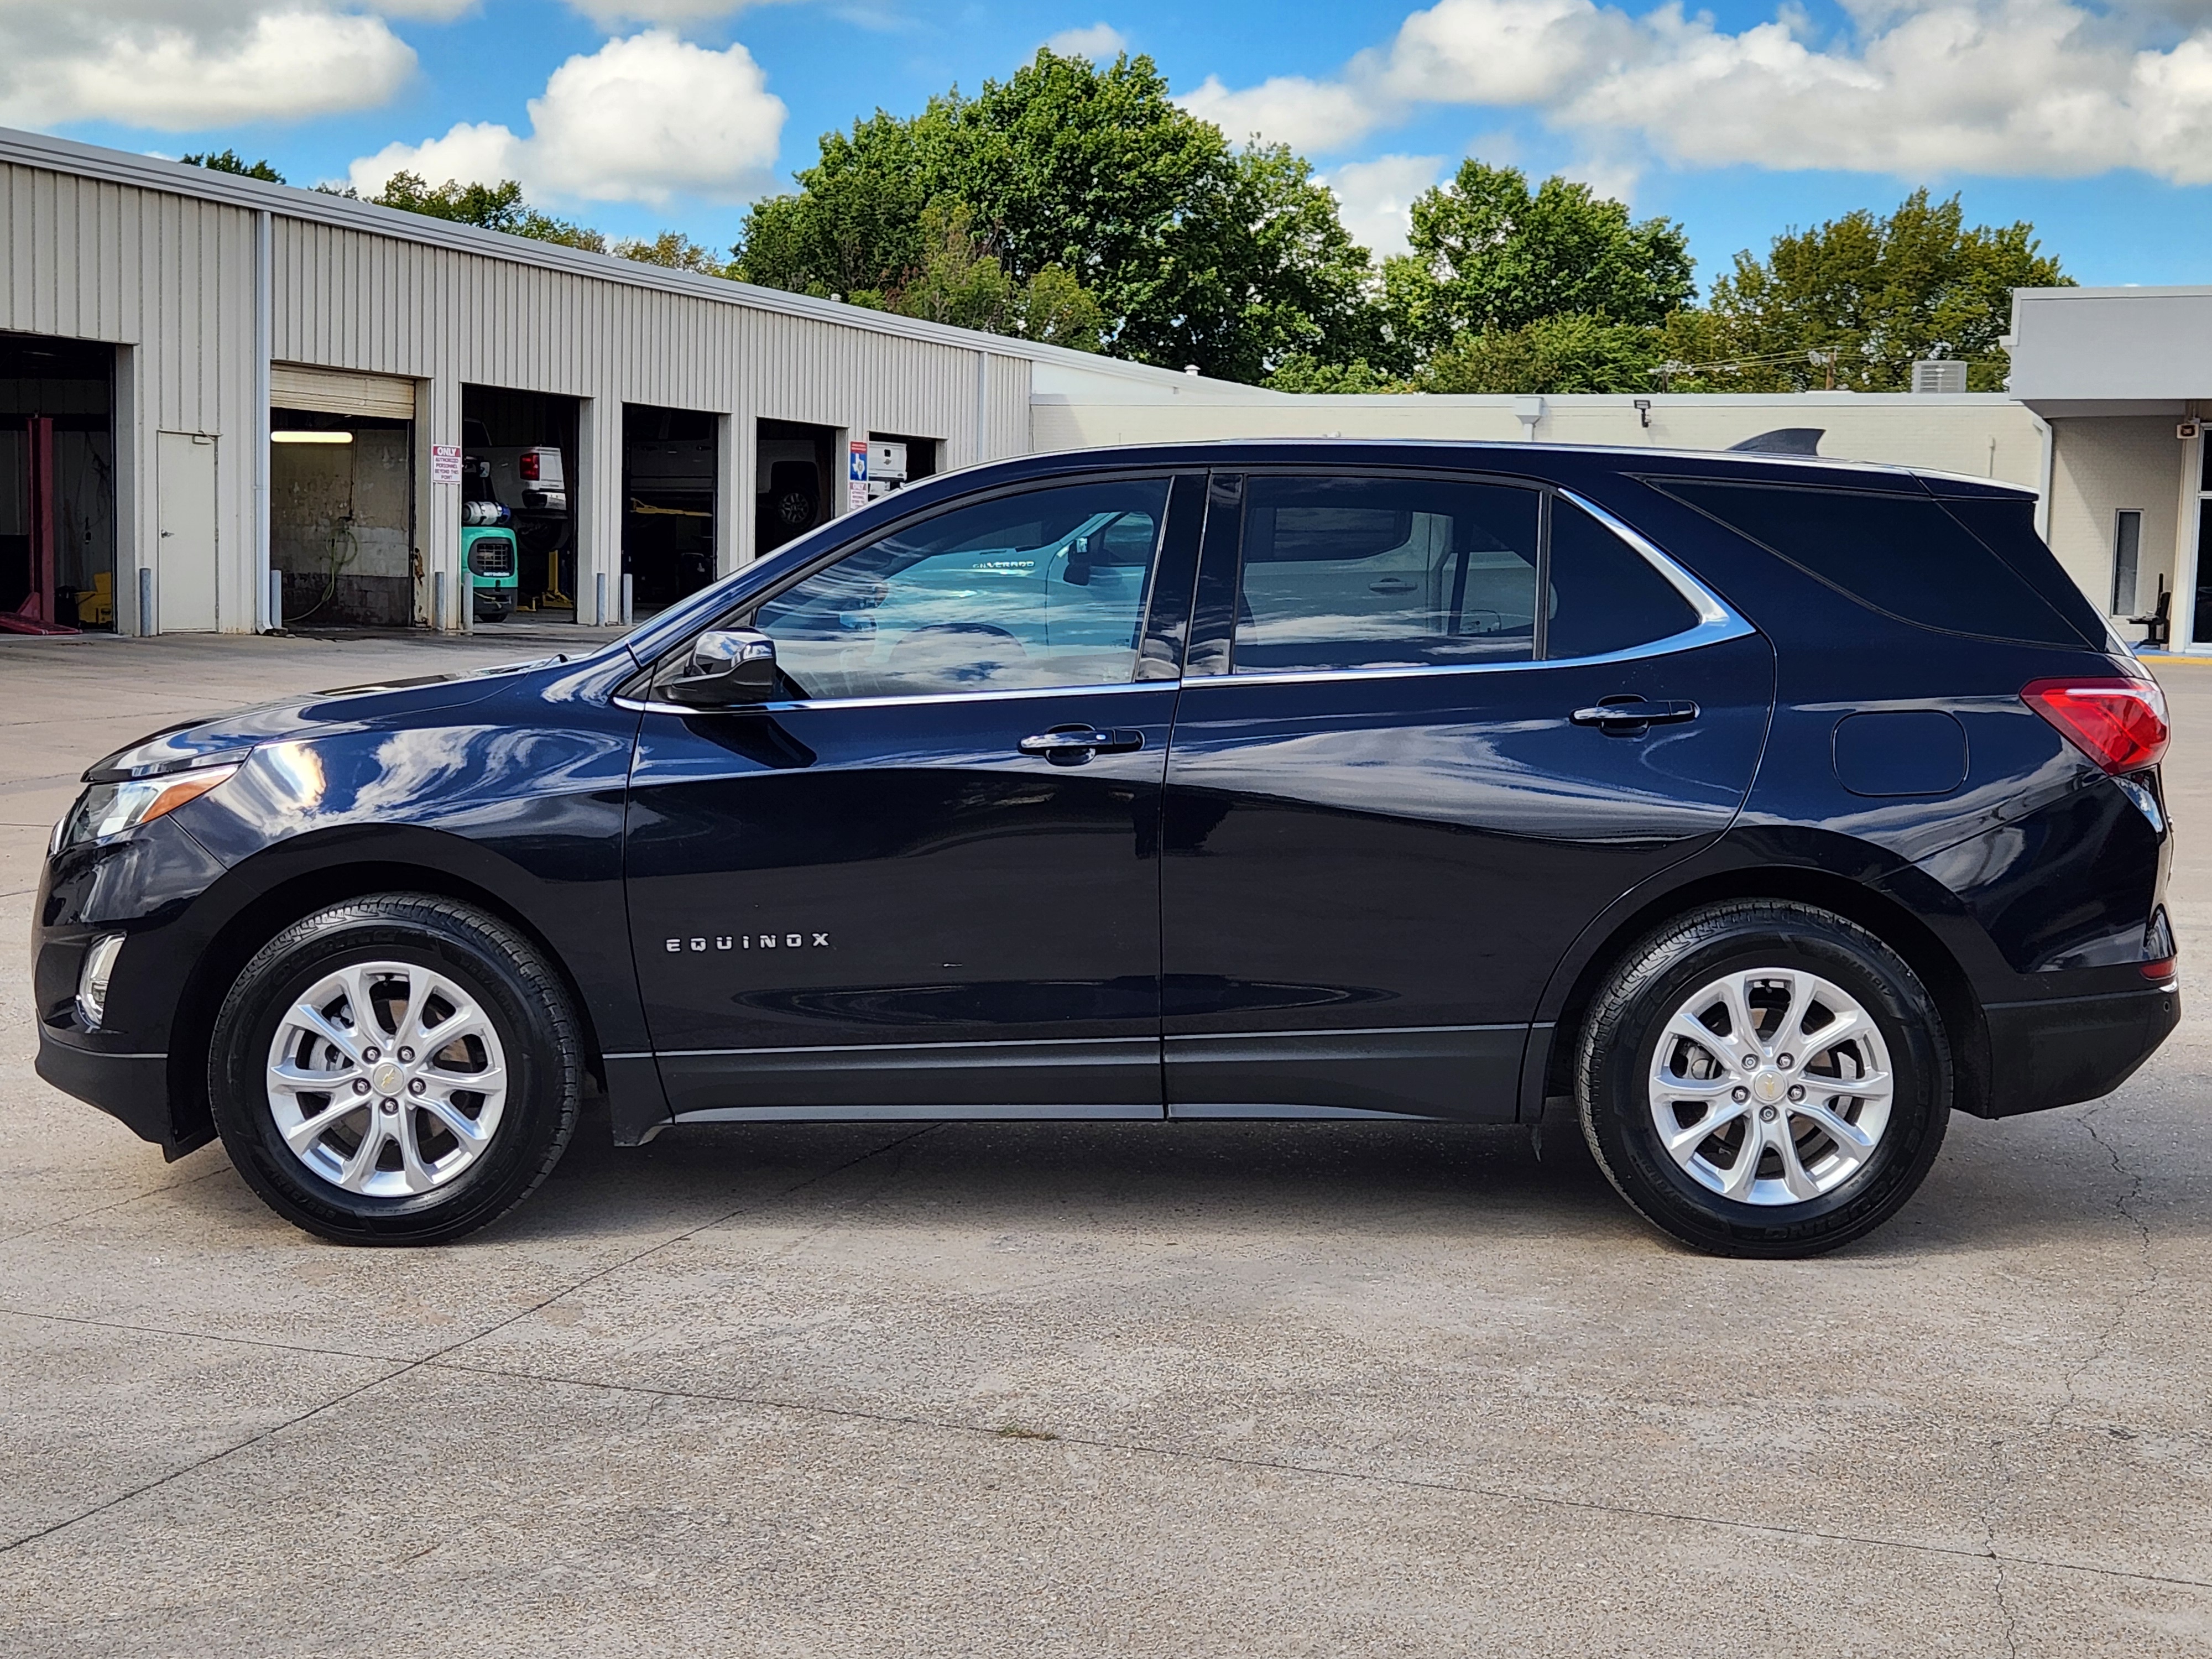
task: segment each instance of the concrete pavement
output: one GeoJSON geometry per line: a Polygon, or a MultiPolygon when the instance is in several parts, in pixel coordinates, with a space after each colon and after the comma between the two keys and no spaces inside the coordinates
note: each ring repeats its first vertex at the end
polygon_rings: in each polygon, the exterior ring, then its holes
{"type": "MultiPolygon", "coordinates": [[[[264,1211],[214,1146],[170,1166],[117,1125],[38,1083],[21,944],[0,969],[0,1654],[2184,1654],[2212,1651],[2211,1027],[2191,980],[2212,933],[2212,664],[2163,669],[2179,729],[2168,779],[2181,836],[2174,891],[2189,1020],[2147,1070],[2110,1101],[1999,1124],[1960,1118],[1923,1194],[1875,1239],[1815,1263],[1717,1262],[1670,1248],[1617,1202],[1566,1123],[1534,1155],[1525,1132],[1394,1125],[770,1126],[689,1130],[618,1153],[589,1118],[552,1181],[501,1226],[449,1249],[360,1253],[317,1243],[264,1211]]],[[[0,938],[22,939],[44,835],[98,753],[201,708],[489,658],[485,640],[0,641],[0,938]]]]}

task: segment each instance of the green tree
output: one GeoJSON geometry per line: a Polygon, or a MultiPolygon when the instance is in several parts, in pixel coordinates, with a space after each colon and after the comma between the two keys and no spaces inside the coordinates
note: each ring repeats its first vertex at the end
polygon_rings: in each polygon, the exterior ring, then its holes
{"type": "Polygon", "coordinates": [[[1666,338],[1670,383],[1678,389],[1765,392],[1835,386],[1868,392],[1910,390],[1911,362],[1935,356],[1966,361],[1971,390],[2001,390],[2009,361],[1998,342],[2009,325],[2013,288],[2074,285],[2056,258],[2043,254],[2031,223],[1966,228],[1959,196],[1936,203],[1921,188],[1885,217],[1863,210],[1775,238],[1765,260],[1739,252],[1731,270],[1715,282],[1708,307],[1671,319],[1666,338]]]}
{"type": "Polygon", "coordinates": [[[526,203],[520,183],[511,179],[493,185],[451,180],[433,187],[418,175],[403,171],[392,173],[381,192],[368,199],[377,204],[536,240],[600,252],[608,252],[607,239],[599,232],[540,211],[526,203]]]}
{"type": "Polygon", "coordinates": [[[1460,393],[1559,393],[1638,392],[1651,389],[1663,351],[1664,336],[1660,329],[1642,324],[1610,322],[1583,313],[1563,313],[1538,319],[1520,327],[1466,334],[1430,358],[1417,377],[1417,389],[1425,392],[1460,393]]]}
{"type": "Polygon", "coordinates": [[[726,266],[711,250],[693,241],[680,230],[664,230],[652,240],[623,239],[613,242],[611,251],[617,256],[636,262],[672,269],[717,276],[726,275],[726,266]]]}
{"type": "Polygon", "coordinates": [[[757,201],[748,212],[732,270],[742,280],[820,297],[878,295],[901,283],[922,258],[921,216],[932,200],[933,179],[944,170],[921,155],[942,148],[952,113],[942,100],[933,100],[923,115],[907,121],[880,110],[850,131],[822,136],[817,164],[798,173],[799,192],[757,201]]]}
{"type": "Polygon", "coordinates": [[[1096,299],[1063,267],[1049,264],[1024,281],[1016,280],[974,229],[972,214],[963,204],[933,204],[924,211],[920,224],[921,251],[919,268],[903,287],[881,297],[883,307],[909,316],[1085,350],[1097,350],[1104,316],[1096,299]]]}
{"type": "Polygon", "coordinates": [[[1423,389],[1412,381],[1377,368],[1362,356],[1347,363],[1326,362],[1310,353],[1299,352],[1286,357],[1267,377],[1265,383],[1271,390],[1299,394],[1364,394],[1410,392],[1423,389]]]}
{"type": "Polygon", "coordinates": [[[1532,191],[1523,173],[1469,159],[1449,182],[1423,192],[1411,206],[1410,252],[1384,263],[1384,304],[1395,337],[1422,360],[1467,336],[1520,331],[1541,319],[1577,314],[1602,325],[1658,325],[1695,297],[1692,263],[1683,228],[1662,218],[1633,222],[1624,203],[1596,196],[1588,186],[1554,175],[1532,191]]]}
{"type": "Polygon", "coordinates": [[[248,162],[233,148],[221,152],[187,153],[179,158],[185,164],[281,185],[288,181],[265,158],[248,162]]]}
{"type": "Polygon", "coordinates": [[[879,112],[847,133],[824,136],[817,163],[798,174],[798,194],[757,203],[749,215],[735,271],[744,279],[800,291],[859,298],[906,289],[926,258],[923,217],[933,204],[961,204],[976,235],[1017,286],[1056,267],[1098,303],[1110,349],[1137,360],[1254,380],[1294,350],[1347,360],[1364,338],[1369,260],[1339,223],[1334,201],[1304,161],[1282,147],[1233,147],[1218,128],[1179,108],[1150,58],[1122,57],[1108,67],[1043,50],[1005,82],[988,82],[973,99],[954,88],[909,118],[879,112]]]}

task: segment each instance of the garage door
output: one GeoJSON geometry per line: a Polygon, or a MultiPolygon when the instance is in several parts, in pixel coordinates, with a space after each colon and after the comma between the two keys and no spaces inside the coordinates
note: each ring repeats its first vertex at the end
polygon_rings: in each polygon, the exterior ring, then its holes
{"type": "Polygon", "coordinates": [[[273,364],[270,370],[270,403],[272,407],[348,416],[360,416],[410,421],[415,418],[415,382],[408,379],[295,365],[273,364]]]}

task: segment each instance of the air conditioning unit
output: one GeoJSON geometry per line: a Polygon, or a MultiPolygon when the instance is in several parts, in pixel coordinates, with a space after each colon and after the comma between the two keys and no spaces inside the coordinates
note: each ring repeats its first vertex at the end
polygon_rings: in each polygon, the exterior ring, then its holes
{"type": "Polygon", "coordinates": [[[1911,391],[1917,394],[1962,394],[1967,391],[1967,365],[1961,360],[1920,360],[1911,364],[1911,391]]]}

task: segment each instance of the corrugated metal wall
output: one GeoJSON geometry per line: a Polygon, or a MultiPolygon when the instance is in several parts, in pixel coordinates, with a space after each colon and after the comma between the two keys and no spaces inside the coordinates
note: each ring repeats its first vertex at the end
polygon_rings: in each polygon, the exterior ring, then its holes
{"type": "Polygon", "coordinates": [[[252,212],[237,207],[15,164],[0,164],[0,222],[5,223],[7,280],[0,295],[0,328],[117,344],[118,624],[128,632],[137,629],[136,567],[161,568],[155,434],[164,431],[213,435],[216,444],[216,606],[218,626],[249,629],[252,623],[252,212]]]}
{"type": "MultiPolygon", "coordinates": [[[[432,573],[442,568],[458,595],[459,490],[429,485],[429,446],[461,443],[460,389],[465,382],[580,398],[579,589],[588,611],[600,573],[618,596],[622,404],[641,402],[726,416],[725,562],[750,556],[751,422],[764,417],[939,438],[945,467],[1029,450],[1030,362],[1018,354],[778,310],[700,283],[675,292],[654,273],[549,268],[548,252],[526,244],[516,258],[285,214],[273,208],[271,357],[280,362],[404,377],[417,381],[416,466],[426,611],[432,573]]],[[[118,356],[118,595],[125,629],[137,629],[135,568],[160,563],[156,433],[211,434],[216,441],[216,623],[228,630],[253,626],[254,208],[167,189],[88,175],[132,172],[137,158],[102,156],[82,173],[13,161],[0,163],[0,220],[8,228],[0,329],[114,343],[118,356]]],[[[311,202],[307,212],[353,211],[311,202]]]]}
{"type": "MultiPolygon", "coordinates": [[[[805,422],[861,435],[872,429],[938,437],[951,465],[1028,451],[1030,366],[1025,359],[761,309],[731,298],[672,292],[281,216],[276,222],[272,355],[278,360],[412,377],[427,383],[422,442],[459,443],[459,387],[465,383],[583,398],[578,479],[579,596],[591,611],[601,573],[614,603],[621,505],[620,404],[648,404],[725,414],[745,428],[760,417],[805,422]]],[[[425,489],[421,509],[431,568],[459,544],[454,493],[425,489]]],[[[726,479],[732,560],[750,556],[750,466],[738,466],[726,479]]]]}

